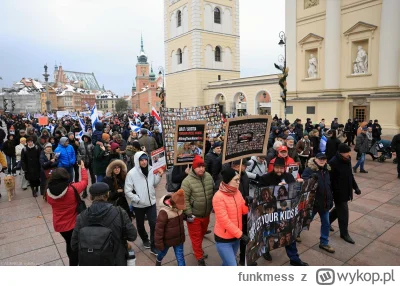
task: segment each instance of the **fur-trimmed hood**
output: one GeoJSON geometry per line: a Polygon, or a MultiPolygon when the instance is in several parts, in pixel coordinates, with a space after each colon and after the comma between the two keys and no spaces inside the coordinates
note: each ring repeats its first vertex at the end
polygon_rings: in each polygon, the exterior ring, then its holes
{"type": "Polygon", "coordinates": [[[113,170],[116,166],[120,166],[121,170],[121,173],[124,173],[125,177],[127,173],[127,167],[125,163],[121,160],[112,160],[107,167],[106,171],[106,175],[107,177],[111,177],[112,176],[112,172],[113,170]]]}
{"type": "MultiPolygon", "coordinates": [[[[314,171],[318,171],[319,169],[316,163],[314,162],[315,158],[316,157],[313,157],[309,159],[308,162],[307,166],[312,170],[314,171]]],[[[331,166],[330,168],[329,164],[327,164],[323,167],[325,168],[329,171],[331,170],[331,166]]]]}

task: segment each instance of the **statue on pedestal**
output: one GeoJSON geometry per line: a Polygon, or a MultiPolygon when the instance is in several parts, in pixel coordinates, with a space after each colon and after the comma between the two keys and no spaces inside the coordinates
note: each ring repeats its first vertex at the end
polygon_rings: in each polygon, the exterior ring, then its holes
{"type": "Polygon", "coordinates": [[[318,68],[317,70],[318,65],[317,60],[313,55],[312,53],[310,56],[309,63],[308,74],[308,78],[317,78],[318,68]]]}
{"type": "Polygon", "coordinates": [[[353,63],[353,74],[364,74],[368,72],[368,56],[364,49],[363,50],[362,46],[358,46],[358,49],[357,56],[354,62],[353,63]]]}

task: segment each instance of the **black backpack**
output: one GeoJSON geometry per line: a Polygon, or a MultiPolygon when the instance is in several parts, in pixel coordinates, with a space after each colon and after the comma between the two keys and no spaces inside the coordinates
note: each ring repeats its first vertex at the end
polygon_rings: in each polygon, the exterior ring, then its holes
{"type": "Polygon", "coordinates": [[[172,176],[173,168],[175,167],[173,167],[169,169],[166,176],[166,188],[167,192],[175,192],[179,190],[181,186],[181,184],[177,183],[173,183],[172,180],[172,176]]]}
{"type": "Polygon", "coordinates": [[[85,219],[84,226],[79,231],[79,266],[112,266],[116,265],[116,260],[119,247],[123,247],[122,243],[123,235],[125,232],[125,228],[121,208],[117,207],[121,222],[122,228],[122,234],[121,238],[115,237],[115,236],[109,226],[111,225],[115,218],[115,216],[110,216],[110,219],[104,223],[89,223],[88,218],[85,219]]]}

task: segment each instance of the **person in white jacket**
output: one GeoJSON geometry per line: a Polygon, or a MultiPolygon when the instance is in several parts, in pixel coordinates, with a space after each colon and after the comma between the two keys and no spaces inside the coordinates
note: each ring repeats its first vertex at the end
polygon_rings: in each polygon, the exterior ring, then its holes
{"type": "Polygon", "coordinates": [[[253,156],[252,155],[251,160],[247,161],[251,164],[246,168],[247,177],[248,176],[250,180],[250,191],[249,189],[250,196],[254,196],[254,193],[257,186],[258,178],[267,173],[267,169],[268,169],[266,161],[266,156],[253,156]]]}
{"type": "Polygon", "coordinates": [[[25,137],[21,137],[20,140],[20,144],[16,146],[15,145],[16,161],[17,162],[16,166],[20,168],[20,174],[22,178],[21,187],[23,190],[27,190],[29,183],[26,179],[23,171],[21,165],[21,153],[24,148],[25,148],[26,144],[26,139],[25,137]]]}
{"type": "Polygon", "coordinates": [[[128,173],[126,177],[124,189],[128,202],[132,205],[136,218],[137,230],[143,242],[143,246],[148,249],[150,248],[151,253],[157,256],[159,252],[155,247],[154,238],[155,228],[157,215],[156,204],[156,198],[155,187],[160,183],[163,172],[162,170],[155,174],[154,175],[152,167],[148,165],[149,157],[145,152],[140,151],[135,154],[134,157],[135,166],[128,173]],[[144,221],[146,215],[150,228],[150,242],[144,226],[144,221]]]}

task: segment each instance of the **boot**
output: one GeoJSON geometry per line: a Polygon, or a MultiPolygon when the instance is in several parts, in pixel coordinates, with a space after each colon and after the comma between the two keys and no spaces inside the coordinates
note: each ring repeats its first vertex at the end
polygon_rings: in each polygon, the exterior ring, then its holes
{"type": "Polygon", "coordinates": [[[206,266],[204,259],[199,259],[198,262],[198,266],[206,266]]]}
{"type": "Polygon", "coordinates": [[[159,261],[156,259],[155,267],[156,266],[161,266],[161,261],[159,261]]]}
{"type": "Polygon", "coordinates": [[[32,193],[33,197],[37,197],[37,192],[35,187],[31,187],[32,191],[32,193]]]}
{"type": "Polygon", "coordinates": [[[345,235],[340,235],[341,238],[347,242],[353,244],[355,244],[355,241],[351,238],[349,234],[345,235]]]}

